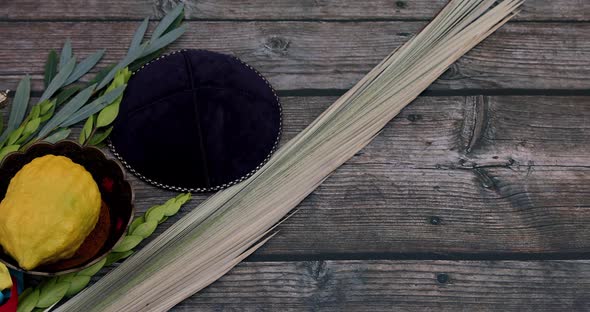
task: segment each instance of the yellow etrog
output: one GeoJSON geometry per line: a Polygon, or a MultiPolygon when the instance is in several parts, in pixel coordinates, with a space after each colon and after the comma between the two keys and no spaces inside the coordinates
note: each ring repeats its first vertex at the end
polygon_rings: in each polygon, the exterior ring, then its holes
{"type": "Polygon", "coordinates": [[[0,244],[6,252],[14,258],[23,269],[31,270],[41,265],[72,257],[77,250],[96,225],[100,213],[101,197],[98,187],[91,175],[84,167],[63,156],[46,155],[35,159],[23,167],[11,180],[5,197],[0,204],[0,244]]]}

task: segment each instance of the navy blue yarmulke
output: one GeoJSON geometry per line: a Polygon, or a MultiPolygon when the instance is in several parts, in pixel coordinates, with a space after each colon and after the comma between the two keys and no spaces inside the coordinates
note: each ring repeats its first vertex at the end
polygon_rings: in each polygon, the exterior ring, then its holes
{"type": "Polygon", "coordinates": [[[129,80],[111,136],[110,148],[127,168],[144,180],[158,186],[179,191],[212,191],[221,189],[243,180],[262,166],[277,146],[281,129],[281,109],[278,98],[267,80],[251,67],[233,56],[202,50],[182,50],[158,58],[137,71],[129,80]]]}

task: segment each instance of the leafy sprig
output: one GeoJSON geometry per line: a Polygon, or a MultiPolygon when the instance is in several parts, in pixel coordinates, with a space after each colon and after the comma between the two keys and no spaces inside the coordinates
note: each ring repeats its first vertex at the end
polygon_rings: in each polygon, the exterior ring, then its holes
{"type": "Polygon", "coordinates": [[[135,219],[130,226],[126,235],[122,241],[116,245],[108,256],[95,264],[81,271],[50,278],[33,288],[27,288],[19,297],[19,303],[17,312],[45,311],[48,310],[63,299],[71,297],[83,290],[89,283],[92,277],[100,271],[103,267],[111,265],[132,255],[133,249],[154,232],[158,224],[164,222],[167,218],[176,214],[180,209],[191,197],[191,193],[184,193],[170,199],[161,205],[154,206],[149,209],[141,216],[135,219]]]}
{"type": "Polygon", "coordinates": [[[53,50],[49,52],[44,75],[45,89],[38,101],[27,111],[29,105],[31,84],[29,76],[25,76],[19,83],[12,103],[6,128],[0,134],[0,161],[9,153],[21,149],[39,141],[55,142],[66,138],[70,135],[72,126],[79,122],[86,120],[85,128],[91,130],[79,139],[83,144],[100,145],[108,136],[112,130],[110,126],[118,114],[119,106],[131,70],[139,67],[159,55],[164,47],[175,41],[185,32],[186,28],[182,23],[184,17],[182,4],[175,8],[161,20],[149,39],[144,39],[149,22],[148,17],[140,24],[133,37],[126,56],[120,62],[101,71],[85,86],[75,83],[89,72],[103,57],[105,50],[98,50],[78,63],[69,40],[65,42],[60,54],[53,50]]]}

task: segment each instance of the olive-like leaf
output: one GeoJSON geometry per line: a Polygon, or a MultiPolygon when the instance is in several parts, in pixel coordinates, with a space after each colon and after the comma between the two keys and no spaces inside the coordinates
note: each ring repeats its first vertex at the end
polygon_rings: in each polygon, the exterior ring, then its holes
{"type": "Polygon", "coordinates": [[[70,287],[69,288],[65,294],[64,297],[68,298],[73,296],[85,288],[89,283],[91,279],[91,276],[75,276],[70,283],[70,287]]]}
{"type": "Polygon", "coordinates": [[[88,145],[96,146],[103,142],[110,134],[112,132],[113,128],[112,126],[103,131],[95,132],[93,136],[88,140],[88,145]]]}
{"type": "Polygon", "coordinates": [[[72,72],[75,66],[76,62],[76,58],[72,57],[60,70],[43,93],[39,101],[39,103],[52,97],[56,91],[60,89],[64,84],[66,80],[72,72]]]}
{"type": "Polygon", "coordinates": [[[107,261],[105,265],[108,266],[112,265],[112,264],[117,262],[130,256],[135,252],[131,250],[123,252],[112,252],[106,257],[107,261]]]}
{"type": "Polygon", "coordinates": [[[87,268],[75,274],[78,276],[92,276],[99,272],[106,262],[106,259],[103,259],[98,262],[87,268]]]}
{"type": "Polygon", "coordinates": [[[100,60],[103,56],[106,50],[102,49],[97,51],[93,54],[89,56],[78,64],[68,78],[64,84],[67,85],[76,81],[90,71],[100,60]]]}
{"type": "Polygon", "coordinates": [[[33,106],[29,114],[29,115],[26,120],[30,120],[39,117],[41,113],[41,105],[44,103],[40,103],[38,104],[33,106]]]}
{"type": "Polygon", "coordinates": [[[88,104],[81,108],[76,112],[70,116],[67,120],[63,122],[61,126],[66,127],[70,126],[79,122],[98,112],[111,103],[116,99],[121,96],[125,89],[127,85],[123,85],[105,94],[88,104]]]}
{"type": "Polygon", "coordinates": [[[47,100],[37,105],[40,107],[40,115],[44,115],[50,111],[51,109],[51,108],[55,107],[56,102],[55,98],[54,100],[47,100]]]}
{"type": "Polygon", "coordinates": [[[70,39],[66,39],[60,55],[60,61],[59,66],[60,72],[72,58],[72,48],[70,39]]]}
{"type": "Polygon", "coordinates": [[[63,123],[74,113],[84,105],[92,95],[95,88],[95,84],[85,89],[80,92],[75,96],[58,111],[41,130],[38,135],[39,140],[43,138],[63,123]]]}
{"type": "Polygon", "coordinates": [[[184,6],[183,4],[179,4],[166,15],[160,22],[152,34],[151,39],[152,41],[161,37],[168,28],[177,18],[181,13],[183,13],[184,6]]]}
{"type": "Polygon", "coordinates": [[[24,133],[28,134],[32,134],[34,132],[39,128],[41,120],[42,119],[38,117],[30,120],[26,125],[24,129],[24,133]]]}
{"type": "Polygon", "coordinates": [[[134,235],[128,235],[111,250],[114,252],[123,252],[131,250],[141,243],[143,239],[143,237],[134,235]]]}
{"type": "Polygon", "coordinates": [[[148,237],[154,232],[157,227],[158,223],[159,222],[151,220],[147,220],[147,221],[139,225],[132,233],[132,235],[135,235],[143,237],[144,239],[148,237]]]}
{"type": "Polygon", "coordinates": [[[127,233],[131,234],[138,226],[145,222],[144,216],[140,216],[140,217],[135,218],[130,225],[127,233]]]}
{"type": "Polygon", "coordinates": [[[16,142],[17,144],[21,144],[21,145],[27,141],[37,130],[39,128],[41,121],[41,117],[31,119],[24,127],[24,130],[22,134],[18,140],[16,142]]]}
{"type": "Polygon", "coordinates": [[[41,123],[43,123],[50,119],[53,115],[55,110],[55,101],[52,101],[52,102],[54,105],[49,106],[49,111],[45,112],[40,118],[41,118],[41,123]]]}
{"type": "Polygon", "coordinates": [[[61,129],[53,134],[43,139],[43,141],[51,143],[55,143],[62,140],[66,139],[70,134],[71,133],[71,129],[69,129],[63,128],[65,129],[61,129]]]}
{"type": "Polygon", "coordinates": [[[104,127],[110,125],[116,118],[118,114],[119,110],[120,103],[122,98],[122,96],[116,100],[111,104],[102,109],[99,114],[97,120],[97,127],[104,127]]]}
{"type": "Polygon", "coordinates": [[[0,160],[4,159],[4,157],[8,154],[12,152],[18,151],[20,147],[20,145],[10,145],[6,146],[1,149],[0,150],[0,160]]]}
{"type": "Polygon", "coordinates": [[[38,301],[36,307],[42,308],[46,308],[51,306],[62,299],[66,293],[70,286],[70,283],[56,283],[46,287],[42,287],[40,292],[38,301]]]}
{"type": "Polygon", "coordinates": [[[8,137],[22,122],[24,118],[27,108],[30,96],[30,78],[27,74],[19,83],[12,104],[6,129],[0,137],[0,146],[4,145],[8,137]]]}
{"type": "Polygon", "coordinates": [[[68,273],[68,274],[57,276],[57,280],[56,281],[57,283],[61,282],[65,282],[67,283],[71,282],[71,281],[76,275],[76,273],[68,273]]]}
{"type": "Polygon", "coordinates": [[[143,52],[141,56],[145,56],[157,51],[172,43],[177,39],[186,31],[187,27],[186,25],[182,25],[159,38],[152,42],[150,44],[143,52]]]}
{"type": "Polygon", "coordinates": [[[57,73],[58,65],[58,58],[57,54],[55,50],[51,50],[48,55],[48,56],[45,67],[44,76],[44,84],[45,88],[46,88],[57,73]]]}
{"type": "Polygon", "coordinates": [[[137,48],[139,48],[144,37],[149,24],[149,17],[146,17],[137,29],[132,40],[128,50],[128,55],[133,53],[137,48]]]}
{"type": "Polygon", "coordinates": [[[23,133],[25,129],[25,125],[21,125],[21,126],[11,133],[6,143],[8,145],[12,145],[20,138],[23,133]]]}
{"type": "Polygon", "coordinates": [[[39,299],[40,291],[39,289],[35,289],[31,291],[28,294],[24,292],[19,296],[19,300],[17,310],[17,312],[31,312],[36,306],[39,299]]]}

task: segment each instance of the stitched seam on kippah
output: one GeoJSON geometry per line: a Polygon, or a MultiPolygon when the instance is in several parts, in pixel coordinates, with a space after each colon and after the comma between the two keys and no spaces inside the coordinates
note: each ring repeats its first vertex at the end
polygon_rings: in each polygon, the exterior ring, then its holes
{"type": "Polygon", "coordinates": [[[196,133],[198,140],[200,154],[202,161],[201,168],[204,176],[205,184],[207,188],[211,186],[211,183],[209,175],[209,164],[204,142],[203,133],[201,125],[201,116],[200,114],[196,96],[196,92],[194,84],[192,65],[191,61],[189,60],[184,52],[181,53],[184,59],[186,68],[189,75],[189,79],[191,87],[192,102],[193,106],[194,116],[196,124],[196,133]]]}

